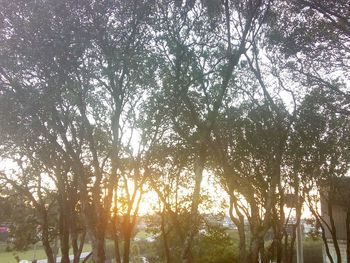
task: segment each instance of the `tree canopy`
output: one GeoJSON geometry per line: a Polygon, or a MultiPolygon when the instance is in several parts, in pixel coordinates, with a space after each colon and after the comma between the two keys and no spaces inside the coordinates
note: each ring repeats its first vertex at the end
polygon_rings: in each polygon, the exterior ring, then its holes
{"type": "MultiPolygon", "coordinates": [[[[0,5],[0,156],[4,169],[0,170],[1,202],[18,206],[7,215],[0,212],[0,222],[11,223],[19,249],[40,238],[50,263],[56,262],[55,245],[59,239],[62,262],[69,262],[69,255],[74,254],[74,262],[79,262],[84,243],[91,242],[92,260],[97,263],[107,261],[106,239],[113,241],[113,256],[118,263],[138,262],[133,246],[141,219],[140,206],[153,206],[147,216],[155,215],[150,228],[161,241],[157,262],[227,262],[220,254],[224,253],[232,261],[234,256],[219,246],[215,248],[217,261],[202,252],[201,247],[217,241],[228,247],[235,245],[227,231],[210,222],[208,215],[213,209],[213,203],[222,197],[208,195],[217,186],[223,191],[224,205],[220,208],[221,216],[229,216],[237,231],[240,255],[235,258],[240,262],[293,262],[295,230],[300,223],[303,207],[307,205],[324,232],[328,227],[337,248],[335,225],[325,225],[312,197],[314,192],[324,193],[337,180],[347,176],[350,162],[349,141],[350,118],[349,67],[349,1],[334,1],[295,0],[291,1],[251,0],[196,1],[162,0],[103,1],[3,0],[0,5]],[[288,235],[286,227],[292,223],[294,232],[288,235]],[[291,208],[289,200],[291,196],[295,199],[291,208]],[[216,185],[205,188],[213,180],[216,185]],[[210,234],[203,238],[204,229],[210,234]],[[150,196],[158,200],[151,203],[150,196]],[[22,215],[27,219],[19,222],[22,215]]],[[[350,233],[348,233],[348,259],[350,259],[350,233]]],[[[341,252],[336,248],[339,263],[341,252]]]]}

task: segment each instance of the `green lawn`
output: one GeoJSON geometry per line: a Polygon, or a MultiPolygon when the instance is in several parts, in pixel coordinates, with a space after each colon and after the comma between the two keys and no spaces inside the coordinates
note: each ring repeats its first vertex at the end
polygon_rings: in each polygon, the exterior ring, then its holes
{"type": "Polygon", "coordinates": [[[321,263],[323,261],[322,254],[322,240],[319,239],[315,240],[314,240],[310,238],[306,238],[304,241],[303,245],[304,255],[304,262],[309,262],[316,263],[320,262],[321,263]]]}
{"type": "MultiPolygon", "coordinates": [[[[25,251],[20,251],[4,252],[0,252],[0,256],[1,262],[8,263],[15,263],[17,262],[16,258],[18,258],[20,260],[26,259],[27,260],[32,260],[34,254],[32,249],[25,251]]],[[[38,248],[36,252],[36,259],[42,259],[46,258],[46,256],[44,251],[42,248],[38,248]]]]}
{"type": "MultiPolygon", "coordinates": [[[[5,247],[4,245],[0,245],[0,262],[3,263],[17,263],[17,262],[16,258],[20,260],[33,260],[34,252],[34,247],[31,248],[26,251],[16,251],[8,252],[4,251],[5,247]]],[[[36,251],[36,259],[45,259],[46,255],[42,246],[38,245],[36,251]]],[[[91,251],[91,245],[89,244],[85,244],[83,250],[84,252],[89,251],[91,251]]]]}

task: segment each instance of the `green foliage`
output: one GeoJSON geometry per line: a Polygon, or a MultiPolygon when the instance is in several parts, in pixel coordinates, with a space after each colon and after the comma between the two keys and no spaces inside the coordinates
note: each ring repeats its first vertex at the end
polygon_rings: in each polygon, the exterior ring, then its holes
{"type": "Polygon", "coordinates": [[[208,231],[204,234],[200,234],[196,241],[194,249],[195,259],[196,262],[211,263],[221,263],[238,262],[238,246],[237,242],[234,242],[232,238],[229,234],[226,229],[218,225],[208,225],[206,229],[208,231]]]}
{"type": "MultiPolygon", "coordinates": [[[[140,255],[146,255],[152,263],[164,261],[164,235],[175,261],[179,261],[186,240],[194,241],[192,254],[197,262],[238,262],[237,240],[217,225],[207,225],[204,232],[193,238],[191,229],[201,228],[196,216],[199,206],[209,210],[213,205],[200,188],[203,171],[213,173],[230,196],[230,205],[236,200],[237,221],[244,224],[247,218],[250,229],[249,238],[263,238],[269,230],[277,238],[283,234],[285,194],[297,193],[306,199],[313,188],[331,184],[331,178],[345,176],[350,168],[350,135],[349,51],[350,35],[348,1],[342,1],[269,1],[169,0],[112,1],[38,0],[2,0],[0,15],[0,158],[10,159],[17,167],[11,171],[1,171],[1,185],[8,190],[0,195],[0,222],[10,223],[15,249],[25,249],[38,238],[38,225],[45,226],[47,243],[62,232],[63,224],[68,232],[76,228],[87,229],[90,236],[101,239],[117,235],[122,240],[134,236],[132,220],[137,218],[137,198],[145,191],[153,191],[159,196],[157,211],[163,215],[163,221],[155,217],[150,219],[148,231],[155,242],[143,241],[146,234],[140,235],[141,240],[132,243],[132,262],[140,261],[140,255]],[[116,234],[109,221],[112,209],[116,216],[116,234]],[[15,193],[17,198],[6,200],[15,193]]],[[[109,258],[113,253],[113,247],[108,243],[106,250],[109,258]]]]}

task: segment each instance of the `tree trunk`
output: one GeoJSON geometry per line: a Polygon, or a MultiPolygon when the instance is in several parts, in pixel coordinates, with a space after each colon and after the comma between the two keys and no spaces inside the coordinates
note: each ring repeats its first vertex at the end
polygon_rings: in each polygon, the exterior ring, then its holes
{"type": "Polygon", "coordinates": [[[64,211],[61,211],[59,220],[60,222],[60,246],[62,255],[61,262],[62,263],[70,263],[69,254],[69,227],[68,218],[61,213],[64,211]]]}
{"type": "Polygon", "coordinates": [[[79,245],[78,242],[78,234],[76,229],[73,233],[72,231],[72,242],[71,240],[72,244],[74,258],[73,259],[73,263],[78,263],[80,262],[80,258],[84,243],[85,243],[85,238],[86,234],[85,229],[83,233],[81,233],[79,245]]]}
{"type": "Polygon", "coordinates": [[[346,248],[347,262],[349,262],[350,263],[350,211],[348,208],[346,218],[346,229],[347,239],[346,246],[347,244],[346,248]]]}
{"type": "Polygon", "coordinates": [[[330,222],[331,229],[330,234],[331,232],[332,239],[336,253],[337,257],[337,263],[342,263],[340,250],[339,245],[337,239],[335,222],[334,221],[333,214],[332,199],[330,198],[327,203],[328,211],[330,222]]]}
{"type": "Polygon", "coordinates": [[[105,255],[105,251],[104,236],[96,235],[91,235],[92,251],[92,256],[94,263],[105,263],[106,256],[105,255]]]}
{"type": "Polygon", "coordinates": [[[49,232],[49,228],[47,212],[43,204],[40,208],[41,217],[42,223],[41,221],[42,235],[42,243],[47,257],[48,263],[55,263],[55,260],[53,251],[50,244],[49,232]]]}
{"type": "Polygon", "coordinates": [[[300,222],[300,220],[301,219],[297,218],[297,221],[295,225],[293,225],[293,231],[290,243],[289,250],[290,251],[286,251],[286,255],[287,263],[293,263],[294,253],[294,247],[296,239],[296,235],[297,227],[300,222]]]}
{"type": "Polygon", "coordinates": [[[130,223],[130,218],[128,215],[125,223],[124,240],[124,246],[123,263],[129,263],[130,259],[130,253],[131,235],[132,229],[130,223]]]}
{"type": "Polygon", "coordinates": [[[116,263],[121,263],[121,258],[120,254],[119,241],[117,230],[118,216],[116,213],[113,217],[112,222],[112,234],[114,242],[114,247],[115,257],[116,263]]]}
{"type": "Polygon", "coordinates": [[[123,263],[129,263],[130,257],[130,239],[129,237],[125,237],[124,244],[124,248],[123,263]]]}
{"type": "Polygon", "coordinates": [[[167,238],[167,234],[165,230],[165,218],[164,211],[162,211],[161,216],[161,230],[163,238],[163,242],[165,255],[165,261],[166,263],[170,263],[171,261],[170,252],[167,238]]]}
{"type": "Polygon", "coordinates": [[[276,208],[276,222],[278,223],[277,228],[278,245],[277,256],[277,261],[278,263],[285,262],[286,258],[286,256],[283,252],[283,239],[285,231],[285,220],[286,220],[284,211],[285,199],[284,195],[283,188],[280,181],[278,187],[280,196],[279,203],[279,210],[278,212],[276,208]],[[279,218],[278,220],[278,216],[279,214],[279,218]]]}
{"type": "MultiPolygon", "coordinates": [[[[246,240],[245,229],[244,221],[244,217],[239,210],[237,202],[237,200],[234,195],[234,193],[232,193],[230,197],[230,202],[229,215],[231,220],[236,226],[238,230],[239,238],[239,254],[240,262],[245,263],[247,262],[246,240]],[[235,208],[236,213],[238,216],[238,218],[234,216],[233,212],[233,208],[235,208]]],[[[233,189],[232,192],[234,191],[233,189]]]]}
{"type": "Polygon", "coordinates": [[[192,197],[192,202],[189,226],[185,240],[182,252],[182,263],[192,263],[192,255],[191,250],[194,237],[197,232],[198,226],[198,208],[200,201],[200,193],[204,167],[205,162],[206,150],[205,146],[201,145],[200,151],[196,159],[194,164],[195,180],[195,184],[194,191],[192,197]]]}
{"type": "Polygon", "coordinates": [[[246,263],[247,261],[246,244],[246,239],[244,227],[244,222],[241,222],[241,225],[237,227],[239,235],[239,257],[240,261],[238,262],[246,263]]]}
{"type": "Polygon", "coordinates": [[[286,230],[285,229],[283,234],[284,236],[283,253],[285,261],[287,263],[289,262],[288,244],[288,234],[286,230]]]}
{"type": "Polygon", "coordinates": [[[68,208],[70,212],[71,217],[69,227],[70,225],[70,231],[71,241],[73,252],[74,257],[73,259],[73,263],[78,263],[80,262],[80,258],[84,243],[85,243],[86,230],[84,228],[81,234],[80,232],[80,237],[79,239],[79,234],[80,230],[78,228],[78,218],[77,213],[75,210],[75,205],[76,205],[78,201],[78,197],[76,193],[75,189],[70,189],[69,192],[69,199],[68,208]]]}
{"type": "Polygon", "coordinates": [[[253,237],[252,246],[251,250],[250,263],[258,263],[259,261],[259,254],[261,247],[261,240],[259,238],[255,237],[253,237]]]}
{"type": "Polygon", "coordinates": [[[48,232],[47,230],[43,230],[42,232],[43,237],[42,238],[42,242],[47,258],[48,263],[55,263],[55,261],[53,251],[50,245],[49,239],[48,236],[48,232]]]}
{"type": "Polygon", "coordinates": [[[324,227],[317,216],[316,215],[316,219],[321,228],[321,237],[323,241],[325,248],[326,254],[328,258],[331,263],[334,263],[334,261],[330,253],[330,252],[327,240],[325,233],[325,231],[324,227]]]}
{"type": "Polygon", "coordinates": [[[280,227],[277,227],[275,235],[276,243],[276,261],[277,263],[281,263],[282,261],[282,253],[283,249],[282,240],[281,230],[280,227]]]}

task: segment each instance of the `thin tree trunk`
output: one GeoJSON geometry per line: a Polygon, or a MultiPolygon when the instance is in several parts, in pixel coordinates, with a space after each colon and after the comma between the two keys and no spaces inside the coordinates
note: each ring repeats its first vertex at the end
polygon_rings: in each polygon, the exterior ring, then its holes
{"type": "Polygon", "coordinates": [[[61,263],[70,263],[69,254],[69,227],[68,218],[61,213],[63,212],[62,210],[59,217],[60,225],[59,227],[60,231],[60,245],[62,257],[61,259],[61,263]]]}
{"type": "Polygon", "coordinates": [[[131,235],[131,230],[130,221],[129,223],[130,217],[129,219],[126,223],[126,228],[124,234],[124,250],[123,259],[123,263],[129,263],[130,257],[130,253],[131,235]]]}
{"type": "Polygon", "coordinates": [[[277,224],[275,233],[276,245],[276,261],[277,263],[281,263],[282,261],[282,253],[283,249],[282,240],[283,238],[281,234],[280,220],[276,219],[277,224]]]}
{"type": "Polygon", "coordinates": [[[50,244],[49,237],[49,230],[48,232],[49,226],[48,221],[47,212],[44,206],[42,205],[40,209],[42,220],[41,226],[42,230],[42,243],[47,257],[48,263],[55,263],[55,260],[53,251],[50,244]]]}
{"type": "Polygon", "coordinates": [[[328,199],[327,205],[330,222],[331,229],[330,233],[331,232],[332,239],[336,253],[337,257],[337,263],[342,263],[340,250],[339,245],[337,239],[335,222],[334,221],[333,214],[332,199],[330,199],[329,201],[328,199]]]}
{"type": "Polygon", "coordinates": [[[162,211],[161,216],[161,230],[163,238],[163,242],[165,255],[165,261],[166,263],[170,263],[171,261],[170,252],[167,238],[167,234],[165,230],[165,217],[164,212],[166,211],[162,211]]]}
{"type": "MultiPolygon", "coordinates": [[[[114,196],[114,210],[113,214],[114,214],[111,221],[112,227],[112,232],[114,243],[114,252],[116,263],[120,263],[122,262],[120,254],[119,242],[119,238],[118,231],[117,227],[119,223],[118,210],[118,196],[117,192],[118,188],[118,181],[117,179],[115,183],[114,196]]],[[[116,169],[116,163],[114,163],[115,168],[112,169],[116,169]]]]}
{"type": "Polygon", "coordinates": [[[80,238],[80,242],[78,245],[78,234],[76,228],[74,233],[73,231],[72,234],[72,245],[74,258],[73,259],[73,263],[78,263],[80,262],[80,258],[85,240],[85,238],[86,234],[85,229],[83,233],[82,232],[80,238]]]}
{"type": "Polygon", "coordinates": [[[198,228],[198,208],[200,201],[200,193],[204,167],[205,161],[206,152],[206,148],[202,145],[199,153],[196,159],[194,164],[195,180],[195,184],[194,191],[192,197],[192,203],[189,227],[185,240],[183,249],[182,254],[182,263],[192,263],[192,255],[191,250],[194,237],[196,235],[198,228]]]}
{"type": "Polygon", "coordinates": [[[350,263],[350,211],[348,208],[346,218],[346,229],[347,239],[346,246],[347,244],[346,248],[347,262],[350,263]]]}
{"type": "Polygon", "coordinates": [[[78,218],[77,213],[75,210],[75,206],[78,202],[78,198],[75,188],[70,188],[68,194],[69,192],[69,200],[67,205],[70,212],[71,219],[70,220],[69,227],[70,225],[70,231],[71,241],[73,252],[74,257],[73,259],[73,263],[79,263],[81,254],[85,241],[86,231],[84,227],[79,239],[79,234],[80,230],[78,228],[78,218]]]}
{"type": "Polygon", "coordinates": [[[296,224],[293,225],[292,237],[291,240],[289,248],[289,254],[287,250],[286,253],[286,262],[289,263],[293,263],[294,253],[294,247],[297,236],[297,233],[300,222],[301,224],[301,220],[302,208],[303,202],[301,198],[299,198],[299,181],[297,176],[294,177],[296,178],[294,183],[295,195],[298,198],[296,206],[296,224]]]}
{"type": "Polygon", "coordinates": [[[238,207],[236,198],[233,196],[231,196],[230,201],[229,215],[231,220],[236,226],[238,230],[239,238],[239,255],[240,261],[238,262],[246,263],[247,261],[246,240],[245,230],[244,221],[244,217],[239,210],[238,207]],[[238,218],[233,215],[233,206],[235,209],[236,213],[238,216],[238,218]]]}
{"type": "MultiPolygon", "coordinates": [[[[115,187],[114,192],[114,200],[115,212],[112,221],[112,233],[114,241],[114,245],[115,257],[116,263],[121,263],[121,258],[119,244],[119,239],[117,231],[118,216],[117,212],[118,196],[117,198],[118,182],[118,178],[117,171],[119,167],[119,149],[120,145],[119,144],[119,125],[122,103],[119,99],[119,95],[114,93],[119,93],[121,90],[114,87],[114,91],[113,98],[115,103],[115,107],[114,113],[111,120],[112,126],[112,133],[113,135],[111,161],[112,165],[111,178],[111,187],[115,187]]],[[[112,84],[113,82],[113,77],[109,77],[112,84]]]]}
{"type": "Polygon", "coordinates": [[[43,230],[42,232],[43,237],[42,238],[42,243],[47,257],[48,263],[55,263],[55,261],[53,251],[50,245],[50,244],[48,236],[48,232],[47,230],[43,230]]]}
{"type": "Polygon", "coordinates": [[[297,221],[295,225],[293,225],[292,237],[291,238],[289,249],[289,251],[286,251],[286,254],[288,254],[287,259],[287,263],[293,263],[294,253],[294,248],[296,237],[296,235],[297,227],[300,222],[300,218],[297,218],[297,221]]]}
{"type": "Polygon", "coordinates": [[[69,208],[69,204],[67,198],[67,190],[65,186],[65,182],[62,180],[60,180],[59,189],[60,193],[58,203],[59,201],[59,234],[61,253],[61,262],[64,263],[70,263],[69,254],[69,246],[70,230],[69,232],[70,225],[69,221],[71,220],[71,211],[69,208]]]}
{"type": "Polygon", "coordinates": [[[112,221],[112,234],[114,242],[114,246],[115,256],[116,263],[121,263],[121,258],[119,244],[119,240],[117,231],[118,215],[115,214],[112,221]]]}
{"type": "Polygon", "coordinates": [[[323,241],[325,248],[326,254],[328,258],[331,263],[334,263],[334,261],[330,253],[330,252],[326,236],[324,227],[320,221],[318,217],[316,217],[316,219],[319,225],[320,225],[321,231],[321,237],[323,241]]]}
{"type": "MultiPolygon", "coordinates": [[[[279,203],[279,221],[277,217],[276,220],[278,222],[278,226],[277,230],[278,230],[279,247],[277,255],[277,261],[278,263],[283,262],[285,262],[286,258],[286,254],[284,253],[283,252],[283,239],[285,231],[285,222],[286,218],[284,210],[285,202],[285,198],[283,190],[283,187],[281,186],[281,182],[279,182],[279,186],[278,186],[280,198],[279,203]]],[[[278,211],[276,211],[276,218],[278,215],[278,211]]],[[[288,239],[287,237],[287,241],[288,243],[288,239]]]]}
{"type": "Polygon", "coordinates": [[[286,229],[285,228],[283,233],[284,237],[283,252],[284,259],[286,263],[290,262],[289,261],[288,245],[288,234],[286,229]]]}

